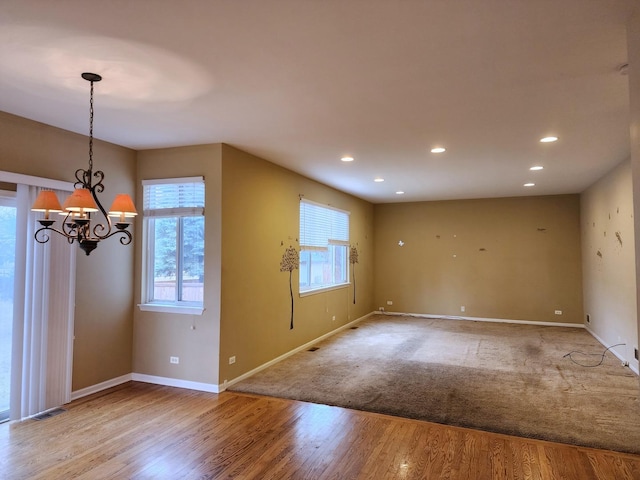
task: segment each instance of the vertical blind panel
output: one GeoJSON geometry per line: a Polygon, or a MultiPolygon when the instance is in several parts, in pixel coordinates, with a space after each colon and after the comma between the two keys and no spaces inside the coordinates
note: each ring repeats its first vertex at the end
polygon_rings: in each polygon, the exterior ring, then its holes
{"type": "Polygon", "coordinates": [[[14,288],[14,334],[12,354],[12,373],[10,418],[15,421],[68,402],[71,396],[71,366],[73,347],[73,306],[75,302],[75,260],[76,250],[62,236],[52,236],[47,244],[39,244],[32,239],[37,225],[36,214],[28,210],[38,194],[38,188],[18,183],[17,196],[16,265],[14,288]]]}
{"type": "Polygon", "coordinates": [[[49,276],[46,280],[49,290],[47,309],[48,310],[46,396],[45,409],[56,407],[71,401],[72,377],[72,360],[75,288],[75,269],[76,251],[62,236],[51,237],[49,242],[51,250],[49,276]]]}
{"type": "Polygon", "coordinates": [[[204,207],[204,181],[199,182],[172,183],[164,184],[144,184],[144,208],[145,212],[152,210],[161,210],[174,208],[185,208],[204,207]]]}
{"type": "Polygon", "coordinates": [[[301,201],[300,206],[300,246],[307,247],[325,248],[331,244],[346,245],[349,241],[349,213],[309,202],[301,201]]]}

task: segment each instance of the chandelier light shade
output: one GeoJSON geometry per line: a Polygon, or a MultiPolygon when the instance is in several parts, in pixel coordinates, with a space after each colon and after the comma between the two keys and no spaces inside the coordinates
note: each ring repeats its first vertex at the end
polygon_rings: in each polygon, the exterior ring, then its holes
{"type": "Polygon", "coordinates": [[[44,213],[44,218],[37,219],[41,226],[35,233],[35,240],[40,243],[45,243],[50,240],[49,232],[54,232],[67,238],[69,243],[77,242],[80,248],[88,255],[96,248],[99,242],[115,235],[119,235],[120,244],[129,245],[132,240],[132,234],[127,229],[130,224],[127,220],[137,215],[134,203],[130,196],[126,194],[117,194],[108,213],[101,204],[97,194],[104,191],[104,173],[100,170],[93,172],[93,119],[94,115],[93,100],[94,83],[103,80],[100,75],[92,73],[83,73],[81,77],[90,82],[89,166],[87,170],[79,169],[75,172],[75,190],[61,205],[54,191],[42,190],[30,210],[44,213]],[[61,228],[54,228],[55,220],[50,218],[50,213],[55,213],[65,216],[61,228]],[[118,217],[114,225],[110,217],[118,217]],[[99,223],[95,216],[100,219],[99,223]]]}
{"type": "Polygon", "coordinates": [[[119,217],[119,222],[125,222],[125,219],[128,218],[135,217],[137,214],[134,203],[128,194],[118,194],[115,198],[108,213],[109,217],[119,217]]]}
{"type": "Polygon", "coordinates": [[[63,203],[64,213],[73,212],[82,216],[86,213],[95,212],[99,210],[96,202],[91,195],[91,191],[85,188],[77,188],[63,203]]]}
{"type": "Polygon", "coordinates": [[[49,221],[49,216],[51,212],[58,213],[63,212],[62,208],[55,192],[51,191],[43,190],[39,194],[34,203],[32,207],[32,211],[37,211],[44,212],[44,219],[49,221]]]}

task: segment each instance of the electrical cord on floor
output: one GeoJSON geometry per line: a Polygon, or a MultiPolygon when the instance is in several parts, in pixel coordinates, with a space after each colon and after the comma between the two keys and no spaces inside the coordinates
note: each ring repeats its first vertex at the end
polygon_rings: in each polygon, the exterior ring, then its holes
{"type": "Polygon", "coordinates": [[[600,354],[587,353],[579,351],[573,351],[568,353],[563,356],[563,358],[568,358],[574,363],[583,367],[596,367],[602,365],[604,362],[606,352],[615,347],[620,346],[627,345],[624,343],[620,343],[608,347],[600,354]],[[600,361],[596,364],[590,365],[581,363],[572,358],[572,354],[580,354],[586,356],[599,356],[601,357],[600,361]]]}

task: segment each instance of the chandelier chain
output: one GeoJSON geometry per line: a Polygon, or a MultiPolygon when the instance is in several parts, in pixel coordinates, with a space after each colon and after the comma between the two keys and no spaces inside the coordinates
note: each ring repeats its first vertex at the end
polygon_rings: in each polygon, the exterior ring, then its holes
{"type": "Polygon", "coordinates": [[[92,172],[93,162],[93,130],[94,108],[93,96],[94,90],[94,83],[92,80],[90,83],[90,117],[89,140],[89,172],[92,172]]]}

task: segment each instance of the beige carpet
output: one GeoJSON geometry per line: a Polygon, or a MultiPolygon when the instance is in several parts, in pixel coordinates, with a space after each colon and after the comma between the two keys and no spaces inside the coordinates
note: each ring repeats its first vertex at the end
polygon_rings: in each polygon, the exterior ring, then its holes
{"type": "MultiPolygon", "coordinates": [[[[600,355],[605,348],[583,329],[379,315],[359,323],[357,328],[346,330],[316,345],[317,350],[300,352],[234,385],[231,390],[339,406],[501,433],[640,454],[640,414],[638,377],[608,351],[602,365],[590,368],[578,365],[565,355],[573,350],[600,355]]],[[[601,356],[576,354],[571,357],[581,363],[592,365],[600,362],[601,356]]]]}

